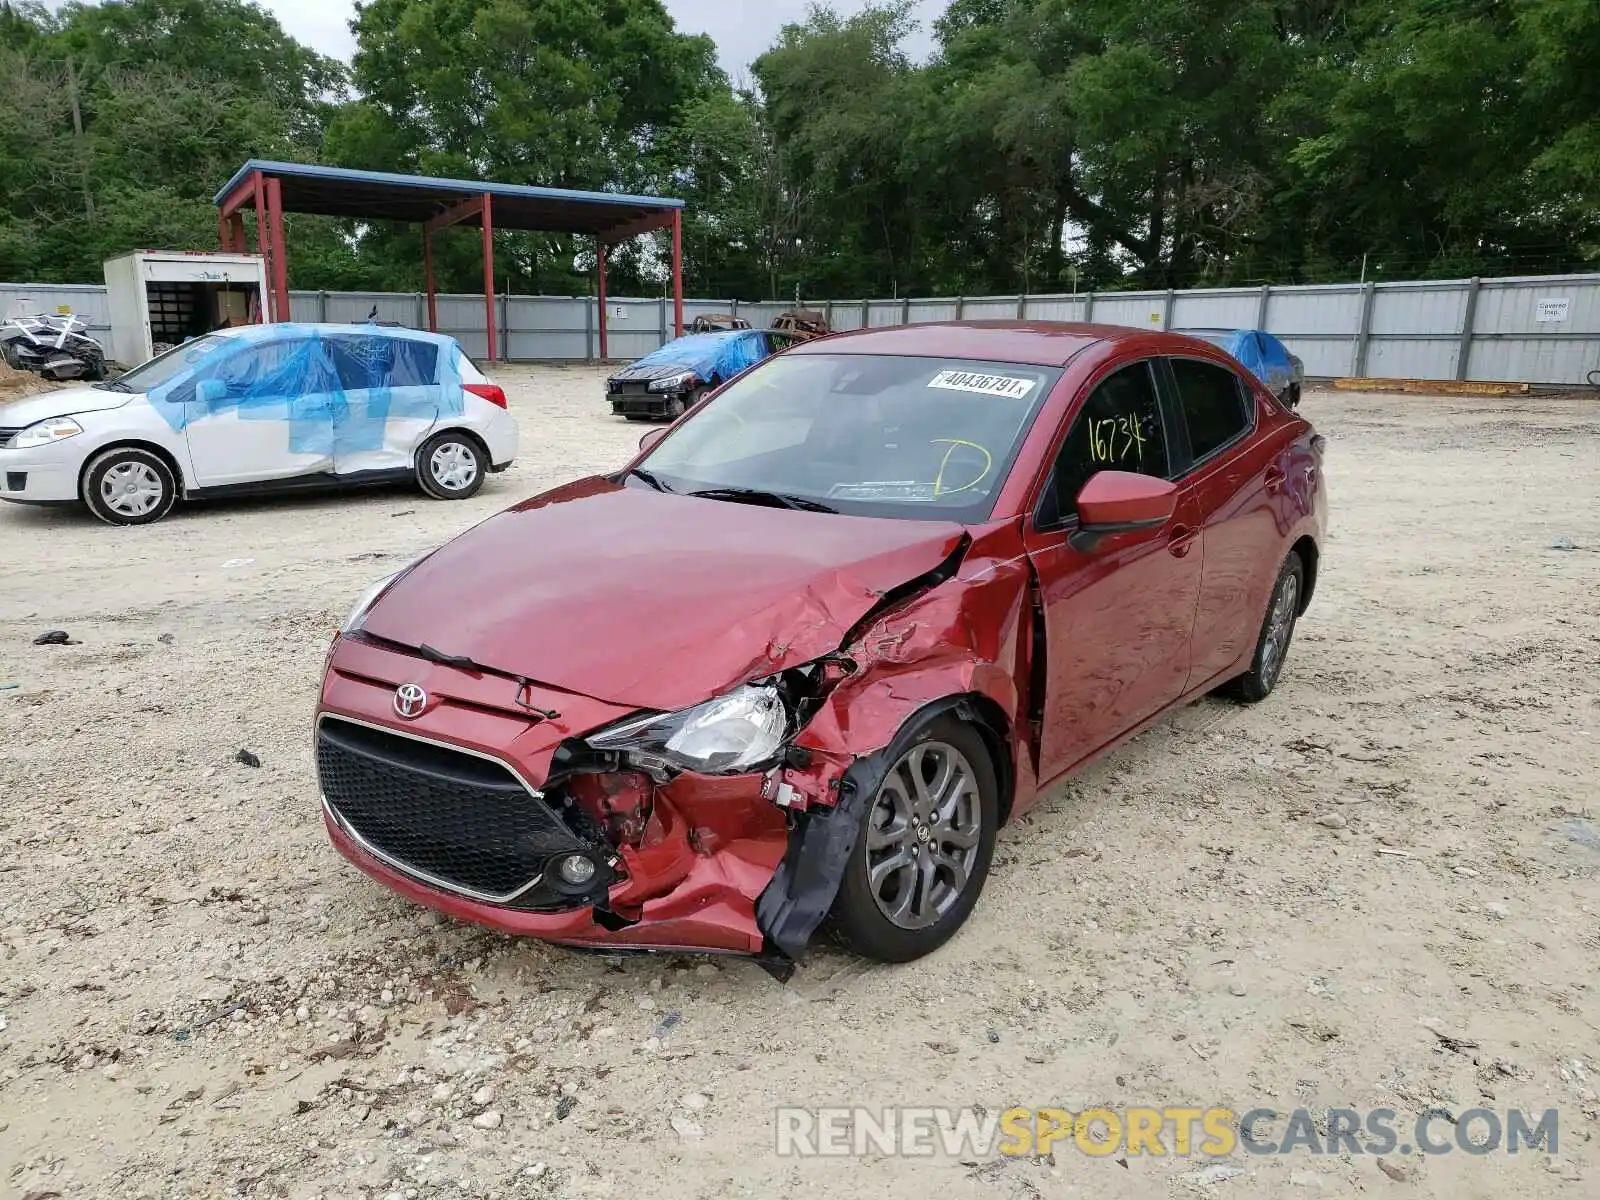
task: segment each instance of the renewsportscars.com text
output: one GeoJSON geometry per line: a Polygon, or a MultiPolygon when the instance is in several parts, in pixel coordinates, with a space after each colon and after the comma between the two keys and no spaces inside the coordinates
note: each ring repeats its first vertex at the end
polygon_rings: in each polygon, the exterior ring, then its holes
{"type": "Polygon", "coordinates": [[[1558,1153],[1560,1113],[1475,1108],[1456,1114],[1440,1108],[1404,1115],[1392,1109],[1332,1108],[1315,1113],[1302,1107],[1284,1114],[1265,1107],[1245,1110],[1194,1107],[1094,1108],[1073,1112],[1058,1108],[988,1110],[983,1108],[897,1107],[783,1107],[775,1111],[775,1152],[782,1157],[887,1156],[973,1158],[1044,1155],[1075,1151],[1091,1157],[1122,1155],[1225,1157],[1239,1152],[1254,1155],[1516,1154],[1525,1150],[1558,1153]]]}

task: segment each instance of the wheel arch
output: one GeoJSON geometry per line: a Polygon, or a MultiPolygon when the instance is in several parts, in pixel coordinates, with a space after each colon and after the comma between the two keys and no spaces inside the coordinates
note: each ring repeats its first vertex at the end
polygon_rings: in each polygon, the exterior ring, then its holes
{"type": "Polygon", "coordinates": [[[412,467],[416,470],[420,465],[420,456],[423,448],[442,436],[449,434],[458,434],[473,442],[489,465],[493,465],[492,454],[484,438],[474,430],[467,426],[452,424],[439,428],[430,429],[427,433],[417,444],[412,453],[412,467]]]}
{"type": "Polygon", "coordinates": [[[1302,563],[1304,575],[1302,593],[1298,609],[1298,615],[1303,615],[1308,609],[1317,584],[1320,551],[1316,541],[1308,534],[1298,539],[1291,547],[1291,552],[1297,555],[1302,563]]]}
{"type": "Polygon", "coordinates": [[[77,488],[80,500],[83,496],[88,472],[95,463],[106,454],[114,451],[131,449],[149,453],[160,459],[172,473],[180,497],[186,496],[191,489],[179,458],[168,448],[154,442],[134,437],[130,438],[116,438],[96,448],[87,455],[78,473],[77,488]]]}

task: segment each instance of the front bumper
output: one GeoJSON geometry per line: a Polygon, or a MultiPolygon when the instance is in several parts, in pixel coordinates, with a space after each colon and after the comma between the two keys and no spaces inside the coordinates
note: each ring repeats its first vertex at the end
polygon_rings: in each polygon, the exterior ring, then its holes
{"type": "MultiPolygon", "coordinates": [[[[391,866],[360,845],[324,801],[323,812],[329,836],[338,852],[372,878],[415,902],[460,919],[509,933],[571,946],[625,950],[715,951],[755,955],[763,951],[764,939],[755,922],[754,902],[771,878],[784,849],[780,839],[775,854],[763,846],[755,860],[741,858],[731,849],[722,854],[694,855],[689,868],[667,893],[642,904],[636,923],[621,929],[608,929],[597,922],[593,905],[556,912],[533,912],[481,901],[424,882],[391,866]]],[[[639,881],[654,888],[661,879],[639,881]]]]}
{"type": "Polygon", "coordinates": [[[25,449],[0,448],[0,499],[23,503],[64,503],[79,500],[78,480],[84,459],[75,444],[85,435],[79,435],[53,444],[25,449]]]}
{"type": "Polygon", "coordinates": [[[613,415],[656,418],[666,418],[674,416],[683,397],[674,394],[654,393],[614,393],[609,396],[613,415]]]}
{"type": "MultiPolygon", "coordinates": [[[[331,656],[317,721],[324,821],[337,851],[368,875],[410,899],[453,916],[511,933],[576,946],[650,950],[687,950],[761,954],[766,942],[756,918],[756,903],[776,872],[788,846],[788,817],[769,798],[770,780],[763,775],[716,778],[685,774],[651,789],[648,824],[631,840],[612,840],[597,823],[574,814],[577,784],[561,776],[551,785],[552,764],[564,745],[628,712],[603,702],[487,676],[476,677],[357,639],[340,638],[331,656]],[[340,722],[420,744],[415,788],[354,791],[323,752],[323,726],[340,722]],[[456,772],[437,756],[457,754],[500,767],[515,783],[488,796],[499,809],[478,804],[475,797],[437,790],[442,777],[452,786],[477,768],[456,772]],[[551,893],[548,866],[575,848],[602,863],[597,887],[584,896],[551,893]],[[406,682],[422,685],[432,706],[412,721],[395,717],[395,689],[406,682]],[[563,716],[540,721],[528,706],[559,710],[563,716]]],[[[612,782],[618,775],[589,775],[586,779],[612,782]]]]}

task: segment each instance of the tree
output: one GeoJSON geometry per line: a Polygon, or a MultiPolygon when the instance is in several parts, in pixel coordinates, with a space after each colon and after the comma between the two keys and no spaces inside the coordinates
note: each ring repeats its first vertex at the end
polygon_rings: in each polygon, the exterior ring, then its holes
{"type": "MultiPolygon", "coordinates": [[[[333,162],[403,171],[567,188],[627,191],[648,177],[651,161],[683,106],[727,88],[710,39],[678,34],[660,0],[370,0],[357,6],[354,81],[364,100],[358,111],[341,115],[331,124],[325,150],[333,162]]],[[[527,235],[507,238],[508,258],[520,289],[581,287],[573,266],[581,248],[572,237],[527,235]]],[[[437,260],[442,278],[452,286],[475,287],[480,284],[461,239],[445,238],[437,260]]],[[[637,246],[617,256],[619,286],[636,285],[649,271],[637,246]]],[[[375,233],[369,243],[378,254],[411,250],[405,234],[375,233]]]]}
{"type": "Polygon", "coordinates": [[[199,248],[216,244],[213,192],[246,157],[313,157],[323,118],[343,85],[344,68],[292,41],[270,15],[244,0],[108,0],[103,5],[70,4],[53,17],[37,5],[0,8],[0,86],[11,101],[0,118],[0,264],[9,278],[71,281],[100,279],[102,260],[137,246],[199,248]]]}

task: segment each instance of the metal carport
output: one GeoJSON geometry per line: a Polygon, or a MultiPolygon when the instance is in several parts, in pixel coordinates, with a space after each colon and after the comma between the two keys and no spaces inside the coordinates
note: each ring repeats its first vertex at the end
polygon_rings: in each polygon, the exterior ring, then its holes
{"type": "Polygon", "coordinates": [[[245,163],[213,198],[219,207],[219,237],[223,251],[247,251],[242,209],[255,207],[258,248],[267,260],[271,313],[274,320],[287,320],[290,314],[283,213],[294,212],[366,220],[392,220],[423,226],[424,269],[429,328],[437,331],[436,294],[432,260],[432,233],[456,224],[479,225],[482,230],[487,345],[490,360],[497,358],[494,288],[493,229],[498,228],[591,235],[596,239],[600,358],[607,358],[606,260],[608,247],[651,230],[672,229],[672,277],[676,334],[683,333],[682,222],[683,200],[364,171],[337,167],[251,159],[245,163]]]}

